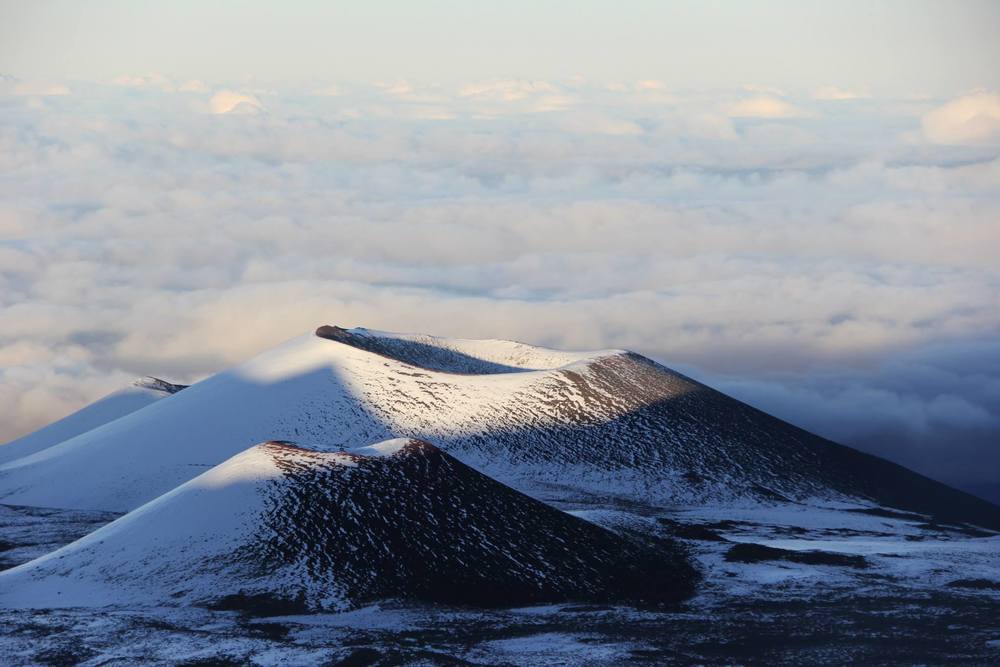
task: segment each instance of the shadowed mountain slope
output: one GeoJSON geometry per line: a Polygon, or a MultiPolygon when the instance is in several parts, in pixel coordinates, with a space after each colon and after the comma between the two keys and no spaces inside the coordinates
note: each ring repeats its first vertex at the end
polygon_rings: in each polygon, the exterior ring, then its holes
{"type": "Polygon", "coordinates": [[[190,603],[263,611],[302,611],[308,609],[341,609],[388,598],[482,606],[571,601],[674,601],[691,594],[697,574],[672,542],[624,537],[550,507],[486,477],[423,441],[398,439],[348,452],[324,453],[274,441],[254,447],[69,546],[0,575],[0,606],[80,606],[120,603],[190,603]]]}
{"type": "Polygon", "coordinates": [[[142,408],[154,402],[184,389],[185,385],[174,384],[157,378],[147,377],[136,380],[128,387],[115,392],[91,404],[68,416],[20,438],[0,446],[0,464],[30,455],[142,408]]]}
{"type": "Polygon", "coordinates": [[[308,441],[325,450],[350,448],[393,437],[415,437],[433,441],[448,453],[488,475],[541,499],[605,498],[664,505],[739,502],[781,502],[879,504],[1000,528],[1000,508],[883,460],[828,441],[772,417],[638,355],[618,350],[568,353],[504,341],[474,341],[321,326],[316,335],[296,339],[235,368],[198,383],[166,402],[155,404],[35,455],[0,466],[0,500],[8,503],[122,511],[132,509],[265,438],[308,441]]]}

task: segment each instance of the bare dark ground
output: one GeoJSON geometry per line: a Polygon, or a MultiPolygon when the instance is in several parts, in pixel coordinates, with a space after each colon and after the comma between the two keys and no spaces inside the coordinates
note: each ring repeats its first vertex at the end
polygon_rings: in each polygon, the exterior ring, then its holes
{"type": "Polygon", "coordinates": [[[543,607],[509,611],[472,612],[436,607],[391,607],[366,610],[353,624],[333,615],[256,618],[229,612],[174,610],[113,611],[59,610],[22,613],[0,612],[4,637],[0,654],[3,664],[125,664],[141,658],[159,664],[247,664],[282,657],[292,664],[386,665],[391,664],[757,664],[780,665],[825,664],[899,665],[904,664],[996,664],[1000,659],[998,606],[994,598],[943,592],[919,596],[844,596],[805,600],[726,599],[722,605],[701,601],[655,612],[624,607],[604,608],[543,607]]]}
{"type": "MultiPolygon", "coordinates": [[[[755,584],[742,575],[729,581],[733,568],[759,568],[759,564],[726,561],[723,557],[744,534],[779,535],[807,532],[744,522],[693,525],[672,519],[658,524],[717,554],[719,563],[702,592],[687,604],[656,609],[601,605],[565,605],[479,611],[449,607],[385,604],[343,614],[256,616],[240,611],[181,607],[35,610],[0,610],[0,665],[128,665],[139,664],[234,665],[238,664],[399,665],[543,665],[722,664],[813,665],[1000,664],[1000,600],[994,588],[998,580],[973,566],[949,568],[938,587],[918,587],[884,564],[895,559],[882,558],[870,569],[820,564],[822,576],[789,587],[755,584]]],[[[19,554],[55,547],[115,516],[0,506],[1,536],[19,554]]],[[[779,558],[766,567],[815,567],[779,558]]],[[[922,529],[920,537],[931,544],[947,536],[922,529]]],[[[870,528],[850,531],[865,540],[880,535],[870,528]]],[[[829,529],[808,531],[825,538],[829,529]]],[[[269,613],[295,614],[290,607],[269,613]]]]}
{"type": "Polygon", "coordinates": [[[0,570],[7,569],[41,556],[85,535],[120,516],[116,513],[91,511],[75,511],[0,504],[0,570]]]}

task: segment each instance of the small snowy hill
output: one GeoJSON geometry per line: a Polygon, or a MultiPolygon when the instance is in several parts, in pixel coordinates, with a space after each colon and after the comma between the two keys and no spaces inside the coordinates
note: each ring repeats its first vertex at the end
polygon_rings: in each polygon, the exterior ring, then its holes
{"type": "Polygon", "coordinates": [[[264,439],[306,441],[325,451],[348,449],[395,437],[414,437],[430,441],[477,470],[533,496],[552,501],[602,498],[633,503],[696,505],[753,502],[783,502],[879,504],[1000,528],[1000,508],[879,459],[816,437],[635,354],[618,350],[568,353],[506,341],[473,341],[322,326],[316,334],[297,338],[239,366],[205,380],[174,396],[34,454],[0,466],[0,503],[128,512],[264,439]]]}
{"type": "Polygon", "coordinates": [[[564,601],[678,600],[690,594],[697,575],[671,542],[629,539],[536,501],[475,471],[424,441],[397,439],[348,452],[324,453],[274,441],[253,447],[191,481],[64,548],[0,574],[0,606],[82,606],[137,603],[207,604],[225,608],[289,611],[312,609],[341,609],[376,600],[394,598],[485,606],[564,601]]]}
{"type": "Polygon", "coordinates": [[[169,383],[158,378],[148,377],[136,380],[130,386],[115,392],[66,417],[32,433],[0,446],[0,464],[8,462],[37,452],[142,408],[160,399],[175,393],[186,386],[169,383]]]}

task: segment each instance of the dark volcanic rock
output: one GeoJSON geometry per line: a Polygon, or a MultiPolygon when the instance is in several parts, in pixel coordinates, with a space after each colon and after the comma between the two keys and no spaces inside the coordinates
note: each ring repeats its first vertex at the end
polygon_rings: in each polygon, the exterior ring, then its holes
{"type": "Polygon", "coordinates": [[[240,561],[254,564],[263,572],[294,563],[316,576],[336,581],[354,602],[399,598],[477,606],[499,606],[546,602],[599,601],[671,602],[690,595],[698,575],[675,543],[620,535],[555,509],[488,478],[424,441],[411,440],[387,456],[353,456],[353,466],[334,461],[329,455],[278,442],[264,445],[284,475],[270,484],[269,509],[261,518],[261,529],[236,556],[240,561]]]}
{"type": "Polygon", "coordinates": [[[393,338],[375,335],[363,329],[349,330],[337,326],[323,325],[314,332],[316,336],[345,344],[427,370],[459,374],[489,374],[513,372],[522,372],[529,369],[490,361],[474,357],[441,344],[433,345],[414,340],[393,338]]]}
{"type": "MultiPolygon", "coordinates": [[[[666,470],[675,471],[685,483],[672,485],[679,500],[691,503],[711,502],[726,497],[752,498],[766,502],[800,502],[809,498],[842,495],[884,505],[859,511],[889,518],[925,520],[928,515],[945,522],[960,522],[1000,529],[1000,508],[890,462],[823,439],[738,401],[635,353],[622,353],[593,359],[584,373],[568,367],[559,369],[524,398],[524,406],[542,403],[545,420],[521,406],[500,406],[482,414],[483,432],[441,441],[443,448],[462,459],[466,453],[478,457],[485,454],[498,461],[542,463],[589,467],[634,479],[632,471],[652,479],[666,470]]],[[[440,342],[434,345],[364,330],[325,326],[316,331],[319,336],[410,364],[418,371],[488,374],[526,370],[471,357],[440,342]]],[[[390,413],[412,406],[412,396],[398,395],[382,407],[390,413]]],[[[636,495],[636,489],[648,486],[631,482],[619,488],[608,485],[609,495],[636,495]]],[[[531,475],[543,475],[537,466],[531,475]]]]}
{"type": "Polygon", "coordinates": [[[1,574],[0,602],[57,607],[130,602],[146,604],[191,604],[261,616],[296,614],[314,610],[341,610],[388,599],[487,607],[559,602],[660,604],[689,597],[699,576],[679,544],[631,532],[616,533],[554,508],[495,481],[422,440],[396,439],[349,451],[322,452],[276,441],[254,446],[182,486],[64,548],[57,558],[36,560],[19,570],[1,574]]]}
{"type": "Polygon", "coordinates": [[[136,386],[155,390],[170,394],[174,394],[184,389],[188,388],[189,385],[171,383],[156,377],[150,376],[134,382],[136,386]]]}
{"type": "Polygon", "coordinates": [[[921,517],[943,526],[965,524],[1000,529],[1000,508],[888,462],[827,441],[768,415],[641,356],[619,350],[568,353],[506,341],[476,341],[323,326],[314,335],[294,341],[192,387],[155,410],[138,410],[118,420],[114,429],[96,429],[80,434],[76,444],[0,471],[0,499],[11,504],[131,511],[263,439],[306,441],[326,451],[407,434],[427,440],[493,478],[536,497],[557,501],[622,502],[664,507],[690,507],[732,502],[762,504],[849,502],[892,517],[921,517]]]}
{"type": "Polygon", "coordinates": [[[349,340],[351,335],[349,331],[338,326],[332,325],[322,325],[316,329],[315,334],[316,336],[340,342],[345,342],[349,340]]]}
{"type": "Polygon", "coordinates": [[[728,550],[725,556],[725,560],[730,562],[753,563],[768,561],[782,561],[813,565],[827,565],[857,568],[868,568],[868,563],[863,556],[844,554],[814,550],[802,551],[786,550],[753,543],[741,543],[735,545],[728,550]]]}
{"type": "Polygon", "coordinates": [[[657,519],[658,523],[672,536],[680,538],[702,541],[708,541],[725,542],[730,541],[710,528],[699,524],[688,524],[661,517],[657,519]]]}
{"type": "Polygon", "coordinates": [[[949,582],[947,585],[952,588],[962,588],[978,590],[1000,590],[1000,582],[984,579],[960,579],[949,582]]]}

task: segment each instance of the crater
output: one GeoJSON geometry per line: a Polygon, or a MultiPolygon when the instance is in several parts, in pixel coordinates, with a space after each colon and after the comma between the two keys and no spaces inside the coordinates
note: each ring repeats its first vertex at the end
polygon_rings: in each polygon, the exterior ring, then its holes
{"type": "Polygon", "coordinates": [[[347,329],[332,325],[324,325],[315,330],[316,336],[341,343],[428,370],[456,374],[480,375],[512,373],[556,369],[604,353],[559,351],[506,340],[478,340],[444,339],[426,335],[388,333],[359,328],[347,329]]]}

